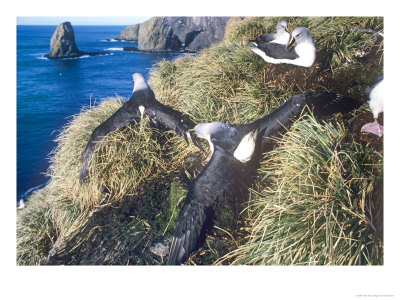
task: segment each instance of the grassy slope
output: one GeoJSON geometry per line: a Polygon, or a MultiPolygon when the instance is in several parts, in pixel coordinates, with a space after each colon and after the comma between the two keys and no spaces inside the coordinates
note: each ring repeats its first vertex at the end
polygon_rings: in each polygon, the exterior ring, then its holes
{"type": "MultiPolygon", "coordinates": [[[[91,159],[88,182],[78,185],[81,154],[93,129],[121,106],[121,99],[107,99],[96,108],[91,108],[76,116],[60,135],[49,173],[53,181],[43,190],[32,196],[27,209],[18,213],[17,236],[17,264],[42,264],[51,248],[65,254],[56,263],[95,263],[93,259],[77,260],[72,254],[93,247],[107,240],[112,250],[123,241],[124,249],[114,251],[114,259],[104,256],[98,263],[162,263],[154,258],[143,258],[135,250],[145,254],[152,236],[162,236],[173,228],[177,200],[182,199],[187,182],[199,172],[201,154],[194,146],[187,147],[182,139],[171,134],[165,134],[149,128],[145,121],[108,135],[91,159]],[[100,210],[102,218],[108,218],[109,224],[98,223],[96,215],[100,210]],[[170,190],[171,182],[176,181],[182,192],[170,190]],[[106,237],[110,226],[119,238],[106,237]],[[137,240],[131,236],[140,236],[150,237],[137,240]]],[[[196,57],[186,56],[171,62],[161,61],[152,71],[150,83],[159,100],[187,114],[196,122],[224,121],[231,124],[249,122],[268,113],[292,95],[300,92],[323,89],[338,92],[362,99],[365,86],[383,70],[383,42],[374,47],[369,34],[350,30],[350,25],[366,28],[378,28],[383,25],[383,18],[245,18],[233,18],[229,23],[224,41],[199,53],[196,57]],[[262,33],[273,31],[279,19],[287,19],[291,30],[299,26],[308,27],[315,40],[318,60],[312,68],[269,65],[245,47],[247,41],[262,33]],[[359,58],[363,51],[369,55],[359,58]]],[[[239,222],[222,208],[222,217],[216,221],[216,229],[226,241],[215,252],[212,234],[204,248],[189,263],[211,263],[229,251],[254,238],[259,219],[270,223],[274,218],[265,220],[258,214],[263,208],[245,210],[239,222]],[[245,216],[245,220],[248,230],[237,230],[245,216]]],[[[344,132],[336,145],[362,166],[371,162],[375,167],[365,175],[362,167],[362,176],[377,177],[382,176],[381,160],[364,138],[362,146],[357,139],[352,140],[349,133],[344,132]],[[365,158],[350,156],[356,150],[370,154],[365,158]]],[[[340,252],[341,259],[327,255],[310,258],[309,263],[340,264],[355,263],[382,263],[381,249],[372,251],[368,243],[368,256],[364,252],[357,255],[340,252]]],[[[265,158],[259,171],[260,181],[253,186],[257,198],[252,194],[249,203],[268,198],[268,203],[274,200],[273,182],[261,180],[270,176],[269,164],[278,165],[282,158],[275,154],[265,158]]],[[[302,247],[294,261],[286,257],[274,260],[246,259],[239,250],[227,257],[225,262],[252,263],[306,263],[298,256],[309,257],[310,248],[302,247]]],[[[353,200],[371,199],[372,188],[367,189],[361,184],[353,186],[351,179],[342,178],[344,186],[355,194],[364,193],[363,197],[353,200]]],[[[335,125],[319,128],[321,134],[352,125],[339,116],[335,125]]],[[[371,234],[361,209],[361,233],[371,234]]],[[[321,181],[320,188],[329,193],[330,181],[321,181]]],[[[354,114],[354,119],[367,112],[364,106],[354,114]]],[[[283,176],[287,170],[276,169],[280,173],[270,177],[283,176]]],[[[302,148],[301,144],[281,145],[302,148]]],[[[342,228],[340,219],[334,228],[342,228]]],[[[329,248],[319,247],[320,254],[329,248]]],[[[310,167],[303,163],[298,168],[310,167]]],[[[309,241],[304,241],[304,245],[312,245],[309,241]]],[[[305,119],[302,126],[309,126],[305,119]]],[[[373,187],[374,182],[366,180],[373,187]]],[[[274,253],[281,253],[272,247],[274,253]]],[[[318,219],[324,227],[323,219],[318,219]]]]}

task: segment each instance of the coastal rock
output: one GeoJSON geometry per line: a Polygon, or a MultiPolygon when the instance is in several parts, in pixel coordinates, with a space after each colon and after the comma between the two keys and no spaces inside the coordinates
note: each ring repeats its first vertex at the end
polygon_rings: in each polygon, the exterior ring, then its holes
{"type": "Polygon", "coordinates": [[[154,17],[149,20],[141,24],[139,29],[138,46],[139,50],[148,51],[166,51],[170,50],[174,51],[181,50],[182,44],[177,36],[175,35],[166,18],[158,17],[154,17]]]}
{"type": "Polygon", "coordinates": [[[185,50],[190,51],[197,51],[203,48],[207,48],[212,44],[221,41],[224,37],[226,25],[230,17],[167,17],[166,19],[172,28],[174,33],[180,40],[183,45],[185,50]]]}
{"type": "Polygon", "coordinates": [[[177,51],[182,50],[194,52],[204,48],[208,47],[213,43],[219,42],[223,39],[225,32],[225,28],[229,17],[154,17],[149,20],[141,24],[138,31],[138,49],[142,51],[177,51]]]}
{"type": "Polygon", "coordinates": [[[75,41],[75,37],[73,28],[70,22],[64,22],[59,24],[52,37],[50,43],[50,52],[45,57],[52,58],[76,57],[83,55],[82,53],[78,48],[75,41]]]}
{"type": "Polygon", "coordinates": [[[114,39],[116,40],[135,41],[139,40],[138,39],[139,31],[140,24],[134,24],[136,25],[131,25],[122,30],[119,35],[114,39]]]}
{"type": "Polygon", "coordinates": [[[70,22],[64,22],[59,24],[52,37],[50,41],[50,52],[44,56],[50,59],[70,58],[74,58],[79,57],[85,55],[101,55],[107,53],[93,52],[88,52],[80,51],[77,46],[75,41],[75,37],[73,28],[70,22]]]}

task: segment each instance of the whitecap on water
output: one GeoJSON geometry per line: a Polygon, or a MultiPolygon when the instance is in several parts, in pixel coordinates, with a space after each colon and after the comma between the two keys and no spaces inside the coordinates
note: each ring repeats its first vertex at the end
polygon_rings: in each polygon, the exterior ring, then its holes
{"type": "Polygon", "coordinates": [[[110,51],[123,51],[123,48],[115,48],[111,47],[113,48],[107,48],[103,50],[110,51]]]}

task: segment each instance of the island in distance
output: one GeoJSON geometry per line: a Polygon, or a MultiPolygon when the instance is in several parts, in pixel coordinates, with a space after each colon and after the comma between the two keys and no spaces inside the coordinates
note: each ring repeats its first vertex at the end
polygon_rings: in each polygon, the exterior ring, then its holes
{"type": "Polygon", "coordinates": [[[70,22],[64,22],[59,24],[52,37],[50,41],[50,52],[44,56],[49,59],[77,58],[86,55],[92,56],[97,55],[104,55],[108,53],[102,52],[88,52],[80,51],[77,46],[75,41],[75,37],[73,28],[70,22]]]}

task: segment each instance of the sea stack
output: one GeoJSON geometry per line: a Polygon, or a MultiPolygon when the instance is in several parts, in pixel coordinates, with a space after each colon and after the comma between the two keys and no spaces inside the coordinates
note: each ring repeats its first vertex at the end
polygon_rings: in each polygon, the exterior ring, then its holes
{"type": "Polygon", "coordinates": [[[78,48],[75,41],[75,37],[73,28],[70,22],[64,22],[59,24],[52,37],[50,43],[50,52],[45,57],[54,59],[58,58],[67,58],[78,57],[84,54],[78,48]]]}
{"type": "Polygon", "coordinates": [[[50,52],[44,56],[50,59],[72,58],[76,58],[85,55],[91,55],[89,56],[106,54],[108,53],[94,52],[88,52],[80,51],[77,46],[75,41],[75,37],[73,28],[70,22],[64,22],[59,24],[52,37],[50,43],[50,52]]]}

